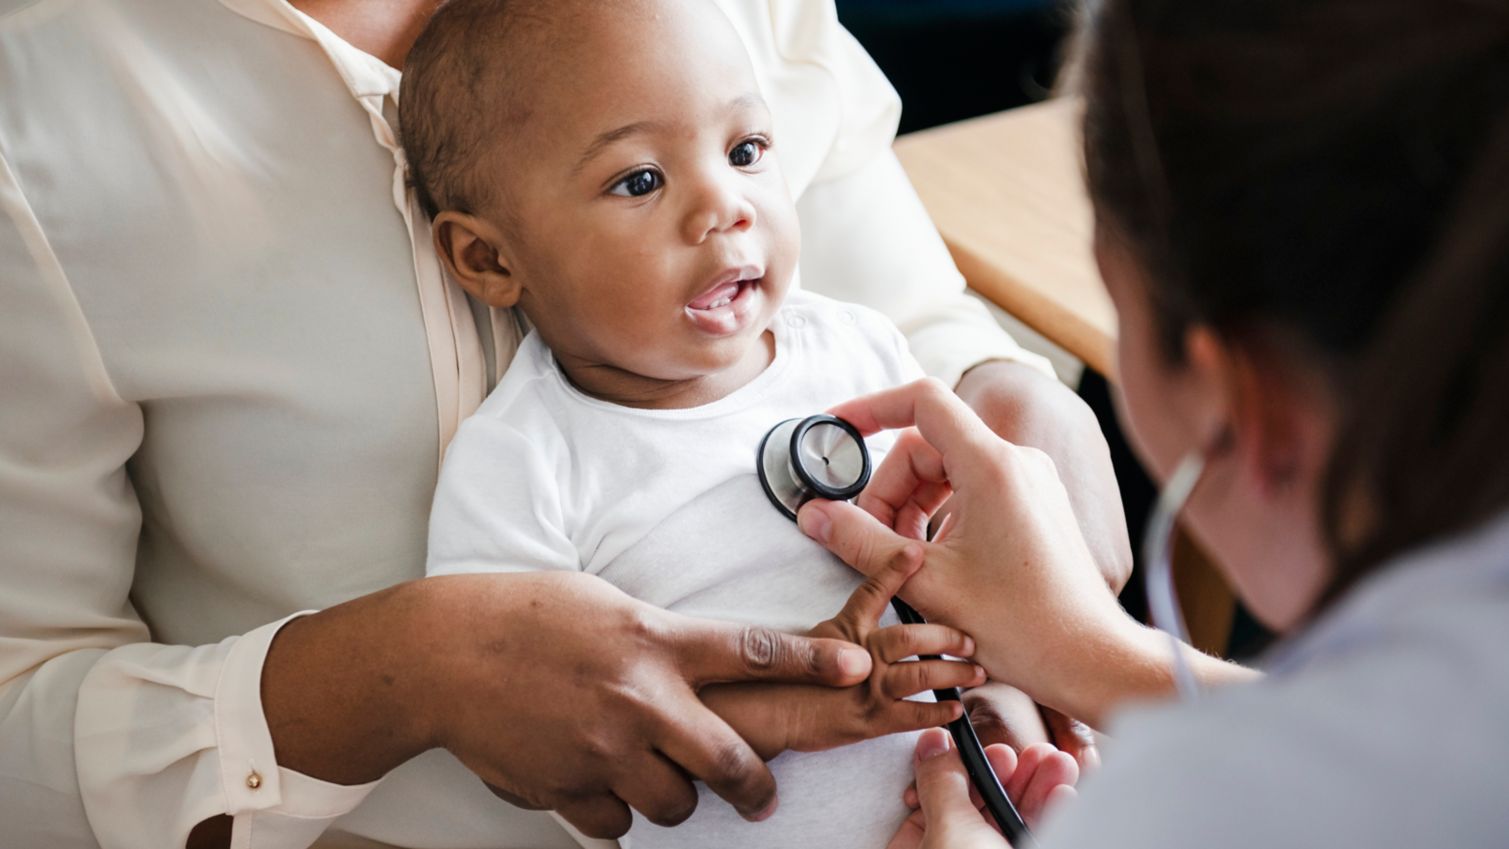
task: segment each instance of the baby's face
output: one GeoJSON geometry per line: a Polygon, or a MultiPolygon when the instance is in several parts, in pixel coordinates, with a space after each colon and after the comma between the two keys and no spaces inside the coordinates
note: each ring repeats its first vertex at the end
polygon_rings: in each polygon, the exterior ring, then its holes
{"type": "Polygon", "coordinates": [[[541,89],[529,97],[534,109],[496,167],[515,224],[503,257],[522,289],[519,304],[573,378],[591,391],[591,375],[614,372],[661,381],[690,381],[731,367],[751,355],[790,285],[800,245],[795,208],[776,160],[770,114],[760,95],[743,44],[711,2],[604,3],[574,28],[554,67],[539,73],[541,89]]]}

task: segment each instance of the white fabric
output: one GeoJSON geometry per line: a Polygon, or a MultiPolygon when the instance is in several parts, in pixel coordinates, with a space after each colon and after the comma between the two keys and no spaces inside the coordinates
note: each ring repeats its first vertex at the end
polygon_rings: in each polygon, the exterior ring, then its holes
{"type": "MultiPolygon", "coordinates": [[[[390,122],[398,74],[277,0],[0,0],[0,832],[7,847],[179,847],[192,824],[215,811],[235,813],[238,846],[302,847],[368,792],[292,776],[274,763],[256,686],[274,623],[420,575],[426,518],[443,445],[511,354],[517,338],[506,315],[473,320],[474,310],[442,277],[421,218],[403,195],[390,122]]],[[[868,269],[845,296],[900,311],[928,365],[947,377],[984,358],[1021,356],[973,310],[887,151],[898,107],[893,92],[835,20],[831,3],[804,0],[724,0],[750,45],[782,129],[783,163],[808,217],[808,263],[868,269]],[[856,199],[894,199],[894,218],[869,209],[851,225],[813,210],[853,208],[856,199]],[[921,295],[886,307],[901,289],[921,295]]],[[[452,760],[433,754],[397,771],[339,827],[416,847],[571,845],[564,831],[543,815],[509,831],[487,817],[486,790],[452,760]]]]}
{"type": "MultiPolygon", "coordinates": [[[[845,399],[921,377],[898,330],[874,311],[795,291],[772,322],[777,349],[771,365],[747,385],[712,403],[690,409],[648,410],[613,405],[584,395],[570,384],[537,334],[527,337],[506,376],[476,414],[462,424],[442,468],[430,525],[428,574],[553,569],[587,571],[654,605],[691,615],[755,623],[798,632],[836,614],[860,580],[859,576],[806,536],[767,499],[756,473],[758,447],[769,428],[786,419],[807,417],[845,399]]],[[[907,814],[899,795],[910,781],[913,735],[894,735],[824,753],[786,753],[771,762],[783,800],[774,818],[751,825],[705,789],[693,819],[672,830],[640,820],[622,842],[629,849],[803,845],[873,849],[883,845],[907,814]]],[[[888,432],[869,441],[876,462],[894,439],[888,432]]]]}
{"type": "Polygon", "coordinates": [[[1267,679],[1210,695],[1197,704],[1137,711],[1114,724],[1103,772],[1088,779],[1078,800],[1041,834],[1043,849],[1115,847],[1119,849],[1325,847],[1412,849],[1429,846],[1503,847],[1509,839],[1509,660],[1509,516],[1465,537],[1405,559],[1363,585],[1314,628],[1271,657],[1267,679]]]}

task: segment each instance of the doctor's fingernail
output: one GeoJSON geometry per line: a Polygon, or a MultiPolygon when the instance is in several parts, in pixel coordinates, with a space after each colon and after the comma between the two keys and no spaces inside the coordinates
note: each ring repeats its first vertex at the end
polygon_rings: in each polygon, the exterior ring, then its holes
{"type": "Polygon", "coordinates": [[[821,506],[812,506],[802,510],[799,514],[799,524],[803,532],[814,539],[825,544],[830,540],[832,529],[832,522],[821,506]]]}
{"type": "Polygon", "coordinates": [[[920,736],[916,748],[916,758],[918,762],[928,761],[947,752],[950,746],[948,733],[938,727],[925,730],[920,736]]]}

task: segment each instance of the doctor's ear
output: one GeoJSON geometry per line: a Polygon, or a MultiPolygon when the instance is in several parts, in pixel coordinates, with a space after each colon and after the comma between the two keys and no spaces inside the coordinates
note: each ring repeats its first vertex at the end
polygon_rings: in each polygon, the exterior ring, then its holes
{"type": "Polygon", "coordinates": [[[504,253],[505,238],[500,228],[474,215],[448,210],[441,212],[435,217],[432,228],[435,248],[447,269],[470,295],[493,307],[506,308],[514,306],[520,298],[520,286],[504,253]]]}
{"type": "Polygon", "coordinates": [[[1324,445],[1316,395],[1325,391],[1312,385],[1304,370],[1294,368],[1274,346],[1264,344],[1260,336],[1235,340],[1206,326],[1195,326],[1186,333],[1186,357],[1201,394],[1199,425],[1213,459],[1223,455],[1236,460],[1239,474],[1251,480],[1264,495],[1280,495],[1322,471],[1329,448],[1324,445]]]}

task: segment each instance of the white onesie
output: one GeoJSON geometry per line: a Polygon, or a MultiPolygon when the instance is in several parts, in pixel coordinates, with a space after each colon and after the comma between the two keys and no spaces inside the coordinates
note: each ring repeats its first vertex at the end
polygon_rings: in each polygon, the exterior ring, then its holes
{"type": "MultiPolygon", "coordinates": [[[[586,396],[570,384],[537,334],[527,337],[503,379],[474,415],[461,425],[443,463],[429,528],[428,574],[563,569],[587,571],[656,606],[686,614],[802,630],[834,615],[859,582],[859,576],[806,537],[767,500],[756,475],[756,449],[767,430],[784,419],[812,415],[844,400],[922,376],[897,328],[875,311],[795,290],[772,321],[776,355],[765,372],[723,399],[692,409],[650,410],[619,406],[586,396]]],[[[895,735],[827,752],[782,754],[772,762],[782,802],[774,817],[751,825],[703,787],[695,816],[675,829],[659,828],[638,816],[623,844],[627,849],[658,847],[819,847],[873,849],[884,845],[907,813],[899,799],[911,776],[912,735],[895,735]]],[[[876,463],[892,442],[888,435],[868,440],[876,463]]]]}

